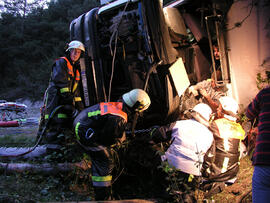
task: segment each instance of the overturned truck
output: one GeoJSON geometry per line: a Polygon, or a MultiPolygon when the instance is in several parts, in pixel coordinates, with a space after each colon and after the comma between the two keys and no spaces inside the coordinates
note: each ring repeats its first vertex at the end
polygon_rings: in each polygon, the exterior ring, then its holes
{"type": "Polygon", "coordinates": [[[189,41],[186,27],[180,13],[176,13],[180,21],[174,24],[180,24],[174,29],[168,26],[168,20],[175,17],[175,9],[167,9],[168,17],[166,19],[162,8],[159,1],[115,1],[99,8],[95,8],[73,20],[70,25],[70,34],[71,40],[78,40],[83,42],[86,47],[85,57],[81,59],[83,95],[85,106],[89,106],[99,102],[114,101],[118,99],[124,93],[134,88],[140,88],[146,90],[150,96],[152,102],[150,107],[138,122],[137,127],[144,128],[155,125],[163,125],[177,120],[181,112],[180,106],[181,96],[186,89],[190,84],[190,78],[195,76],[195,82],[208,78],[210,71],[210,64],[198,45],[194,45],[189,41]],[[194,72],[194,66],[200,66],[199,70],[194,72]],[[193,63],[192,67],[185,65],[189,64],[193,63]],[[196,60],[201,62],[194,65],[196,60]],[[198,60],[199,57],[204,60],[198,60]]]}
{"type": "Polygon", "coordinates": [[[233,2],[222,2],[214,3],[210,1],[205,2],[180,0],[164,5],[160,1],[118,0],[91,10],[75,19],[70,23],[70,40],[78,40],[83,42],[86,47],[85,57],[81,59],[83,98],[86,107],[99,102],[117,100],[124,93],[134,88],[140,88],[146,90],[150,96],[152,103],[150,107],[138,122],[137,128],[143,128],[155,125],[161,125],[176,121],[185,109],[181,106],[185,90],[191,85],[207,79],[212,76],[219,85],[229,86],[231,95],[231,83],[226,42],[224,29],[226,14],[233,2]],[[213,54],[213,45],[219,46],[220,60],[216,61],[213,54]],[[221,71],[221,75],[217,77],[217,70],[221,71]]]}
{"type": "MultiPolygon", "coordinates": [[[[152,102],[150,108],[138,119],[137,129],[142,129],[157,125],[161,126],[178,120],[186,109],[183,105],[185,99],[184,95],[188,87],[213,76],[218,84],[227,86],[231,82],[228,61],[227,49],[224,32],[222,32],[225,14],[231,5],[229,1],[225,3],[215,4],[210,1],[174,1],[163,7],[159,0],[119,0],[93,9],[73,20],[70,25],[70,40],[78,40],[84,43],[86,51],[80,60],[81,70],[81,86],[83,93],[83,102],[86,107],[102,102],[114,101],[120,98],[122,94],[134,88],[141,88],[148,92],[152,102]],[[218,43],[221,57],[219,67],[215,63],[212,48],[213,43],[218,43]],[[221,70],[221,78],[217,78],[216,69],[221,70]]],[[[139,141],[141,147],[134,149],[134,154],[143,156],[144,159],[147,154],[139,141]]],[[[148,173],[144,170],[147,166],[143,165],[140,170],[135,171],[147,178],[148,173]]],[[[130,168],[134,168],[134,159],[130,159],[130,168]]],[[[154,158],[150,157],[147,163],[152,163],[154,158]]],[[[235,148],[238,154],[237,146],[235,148]]]]}

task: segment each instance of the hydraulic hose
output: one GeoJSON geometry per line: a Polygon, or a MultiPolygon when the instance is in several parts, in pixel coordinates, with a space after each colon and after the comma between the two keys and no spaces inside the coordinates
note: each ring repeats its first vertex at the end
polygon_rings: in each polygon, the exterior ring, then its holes
{"type": "Polygon", "coordinates": [[[37,140],[35,145],[29,150],[25,152],[20,154],[12,155],[0,156],[2,158],[12,157],[16,157],[23,156],[35,150],[36,148],[40,143],[44,134],[48,127],[50,122],[51,122],[52,118],[58,110],[62,108],[65,105],[60,105],[53,109],[54,110],[50,113],[47,123],[46,122],[45,126],[42,131],[37,140]]]}

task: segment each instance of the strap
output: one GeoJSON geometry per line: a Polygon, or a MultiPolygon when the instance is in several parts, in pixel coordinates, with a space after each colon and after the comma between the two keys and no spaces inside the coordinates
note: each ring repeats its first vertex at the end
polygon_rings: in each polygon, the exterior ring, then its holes
{"type": "Polygon", "coordinates": [[[81,58],[80,61],[81,72],[82,78],[83,91],[84,95],[85,105],[87,108],[90,104],[89,99],[88,87],[87,84],[86,69],[85,64],[85,59],[83,58],[81,58]]]}
{"type": "Polygon", "coordinates": [[[68,71],[69,75],[72,75],[70,76],[74,77],[73,67],[69,61],[66,57],[60,57],[63,59],[67,62],[68,71]]]}
{"type": "MultiPolygon", "coordinates": [[[[74,74],[73,67],[69,61],[66,57],[59,57],[63,59],[67,62],[68,72],[73,78],[74,76],[74,74]]],[[[78,70],[76,70],[75,80],[78,81],[80,80],[80,74],[78,70]]]]}

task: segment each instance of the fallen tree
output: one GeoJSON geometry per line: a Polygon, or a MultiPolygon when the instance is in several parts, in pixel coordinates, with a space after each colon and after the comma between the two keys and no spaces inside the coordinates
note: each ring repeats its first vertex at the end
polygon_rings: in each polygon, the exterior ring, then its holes
{"type": "Polygon", "coordinates": [[[20,173],[25,172],[37,174],[44,174],[44,175],[48,174],[53,175],[59,173],[63,173],[72,171],[76,169],[80,169],[85,170],[92,168],[90,162],[81,161],[83,162],[75,163],[55,163],[57,164],[49,163],[36,164],[32,163],[0,163],[0,172],[8,174],[13,173],[20,173]]]}
{"type": "Polygon", "coordinates": [[[29,159],[38,157],[42,155],[46,154],[46,152],[47,146],[43,145],[39,145],[32,151],[30,151],[34,148],[30,147],[0,147],[0,159],[13,159],[22,158],[29,159]],[[23,156],[19,156],[20,154],[24,154],[23,156]],[[30,153],[27,153],[28,152],[30,153]]]}

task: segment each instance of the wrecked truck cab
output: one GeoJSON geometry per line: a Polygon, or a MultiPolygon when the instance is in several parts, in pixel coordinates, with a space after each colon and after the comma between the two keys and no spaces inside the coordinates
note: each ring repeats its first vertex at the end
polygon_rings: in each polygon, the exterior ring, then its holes
{"type": "Polygon", "coordinates": [[[93,9],[73,20],[70,25],[70,36],[71,40],[78,40],[84,43],[86,49],[85,56],[81,60],[83,95],[83,100],[86,107],[101,102],[115,101],[121,98],[122,94],[136,88],[144,89],[149,95],[151,99],[151,105],[149,109],[143,113],[137,125],[138,128],[146,128],[155,125],[164,125],[176,121],[180,116],[183,111],[180,104],[183,94],[190,84],[194,84],[211,77],[211,59],[206,29],[201,29],[197,20],[192,13],[186,12],[182,12],[182,7],[188,1],[176,1],[163,8],[159,0],[152,1],[126,0],[117,0],[109,4],[93,9]]]}
{"type": "Polygon", "coordinates": [[[171,72],[185,72],[185,68],[171,42],[167,25],[159,1],[121,1],[117,1],[99,8],[95,8],[73,20],[70,25],[70,34],[71,40],[78,40],[84,43],[86,50],[85,55],[81,62],[83,90],[83,99],[86,107],[100,102],[117,101],[121,95],[135,88],[144,89],[149,95],[151,99],[151,105],[138,121],[137,126],[144,128],[154,125],[161,125],[175,121],[179,118],[179,112],[180,96],[177,91],[183,92],[189,85],[187,75],[174,77],[171,72]],[[185,81],[185,84],[180,84],[179,81],[185,81]],[[178,91],[175,84],[178,83],[178,91]],[[180,67],[174,64],[180,64],[180,67]]]}

